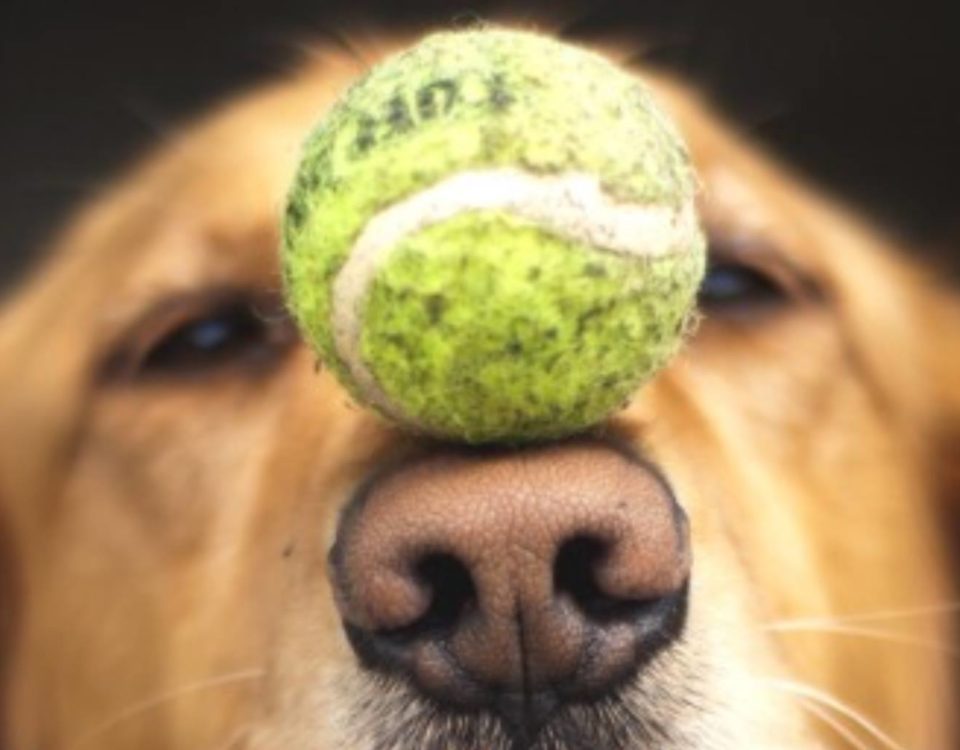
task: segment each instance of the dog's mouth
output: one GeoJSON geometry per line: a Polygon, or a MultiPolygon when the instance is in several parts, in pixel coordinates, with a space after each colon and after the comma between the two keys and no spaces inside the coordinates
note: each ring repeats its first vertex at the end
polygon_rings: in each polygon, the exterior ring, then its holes
{"type": "MultiPolygon", "coordinates": [[[[587,607],[593,606],[600,623],[581,645],[576,669],[559,680],[538,684],[530,682],[542,656],[524,637],[524,622],[519,618],[515,624],[523,668],[520,685],[488,683],[475,676],[475,668],[458,663],[453,639],[459,626],[449,612],[436,611],[435,604],[422,620],[407,628],[373,634],[345,623],[347,635],[366,670],[398,678],[425,703],[427,720],[439,733],[466,731],[472,737],[496,731],[509,741],[511,748],[600,746],[607,749],[621,746],[610,741],[620,733],[635,738],[652,733],[633,711],[632,690],[636,676],[683,631],[687,612],[687,584],[672,595],[651,602],[636,602],[613,613],[605,601],[590,605],[591,586],[585,582],[578,593],[587,607]],[[584,744],[589,737],[606,738],[601,745],[584,744]],[[571,738],[579,738],[576,744],[570,745],[571,738]]],[[[590,554],[575,544],[560,565],[569,569],[577,564],[576,556],[590,554]]],[[[446,594],[444,581],[437,579],[436,589],[446,594]]],[[[442,561],[432,574],[440,576],[444,568],[442,561]]],[[[456,586],[460,576],[453,573],[451,585],[456,586]]]]}
{"type": "Polygon", "coordinates": [[[670,712],[681,702],[679,698],[651,693],[645,679],[634,680],[595,700],[557,704],[554,698],[536,695],[517,697],[519,703],[536,711],[538,702],[552,707],[534,721],[534,714],[523,713],[510,718],[498,712],[485,710],[465,711],[427,697],[401,679],[369,671],[370,689],[364,692],[374,697],[356,707],[353,716],[359,725],[373,728],[373,746],[410,750],[429,748],[447,748],[459,750],[584,750],[588,748],[615,750],[676,746],[675,725],[665,718],[669,711],[652,706],[653,700],[671,704],[670,712]]]}
{"type": "Polygon", "coordinates": [[[413,462],[370,483],[349,506],[340,524],[329,567],[346,632],[362,665],[378,679],[392,680],[417,696],[415,718],[398,722],[406,734],[388,747],[531,748],[624,747],[653,732],[631,709],[637,702],[631,687],[657,656],[681,636],[686,618],[690,564],[686,518],[660,473],[631,453],[598,441],[573,441],[519,451],[442,451],[413,462]],[[448,737],[448,744],[416,743],[429,737],[448,737]]]}

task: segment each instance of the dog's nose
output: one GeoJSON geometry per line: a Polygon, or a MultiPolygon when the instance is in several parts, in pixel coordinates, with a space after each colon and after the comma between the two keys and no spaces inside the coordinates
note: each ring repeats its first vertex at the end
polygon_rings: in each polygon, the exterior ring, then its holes
{"type": "Polygon", "coordinates": [[[545,718],[561,702],[598,698],[622,682],[678,634],[683,625],[690,560],[686,519],[665,482],[647,465],[604,444],[579,442],[514,452],[449,453],[420,460],[376,480],[346,509],[332,553],[330,571],[341,613],[353,646],[367,666],[408,676],[419,689],[442,702],[468,709],[491,709],[509,721],[527,724],[545,718]]]}

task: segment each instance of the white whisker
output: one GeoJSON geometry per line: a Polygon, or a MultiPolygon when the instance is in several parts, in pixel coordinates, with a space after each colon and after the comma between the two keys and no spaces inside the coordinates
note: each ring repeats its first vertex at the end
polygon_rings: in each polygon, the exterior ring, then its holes
{"type": "Polygon", "coordinates": [[[960,612],[960,602],[947,603],[892,610],[884,610],[866,613],[830,615],[788,619],[776,621],[771,625],[796,624],[812,625],[840,623],[877,622],[888,620],[900,620],[960,612]]]}
{"type": "Polygon", "coordinates": [[[770,686],[814,702],[832,710],[850,720],[877,740],[889,750],[907,750],[895,740],[861,712],[828,693],[813,686],[791,680],[774,678],[756,678],[770,686]]]}
{"type": "Polygon", "coordinates": [[[190,683],[143,700],[131,705],[111,718],[95,726],[69,747],[74,750],[87,746],[91,741],[111,731],[118,726],[146,712],[183,696],[262,678],[265,673],[263,669],[246,669],[190,683]]]}
{"type": "Polygon", "coordinates": [[[799,701],[803,708],[814,715],[832,729],[840,737],[856,750],[872,750],[863,739],[859,737],[848,727],[842,722],[817,703],[811,700],[806,700],[800,697],[799,701]]]}
{"type": "Polygon", "coordinates": [[[936,641],[869,628],[825,622],[815,623],[808,621],[785,621],[764,626],[765,631],[777,632],[823,633],[858,637],[900,644],[929,650],[945,654],[955,658],[960,656],[960,651],[936,641]]]}

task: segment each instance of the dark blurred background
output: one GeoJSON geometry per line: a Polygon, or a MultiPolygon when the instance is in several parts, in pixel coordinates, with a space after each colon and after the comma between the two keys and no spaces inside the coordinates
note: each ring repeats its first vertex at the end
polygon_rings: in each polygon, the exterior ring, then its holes
{"type": "MultiPolygon", "coordinates": [[[[747,130],[789,160],[955,273],[960,266],[960,51],[950,0],[884,4],[820,0],[636,0],[553,4],[574,36],[592,37],[611,30],[634,37],[645,58],[694,78],[747,130]]],[[[102,184],[118,167],[217,98],[289,68],[302,41],[327,35],[349,24],[350,18],[367,14],[385,28],[409,21],[458,22],[496,10],[483,2],[397,3],[322,2],[318,0],[115,2],[0,1],[0,288],[15,280],[70,209],[102,184]]],[[[512,4],[512,11],[527,14],[524,5],[512,4]]]]}

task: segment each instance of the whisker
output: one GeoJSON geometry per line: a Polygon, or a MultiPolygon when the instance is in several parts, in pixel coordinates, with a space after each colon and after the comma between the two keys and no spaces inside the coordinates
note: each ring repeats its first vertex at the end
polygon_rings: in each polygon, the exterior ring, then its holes
{"type": "Polygon", "coordinates": [[[827,692],[806,684],[790,680],[774,678],[756,678],[770,686],[813,702],[828,708],[849,719],[881,743],[889,750],[907,750],[895,740],[861,712],[827,692]]]}
{"type": "Polygon", "coordinates": [[[765,631],[778,632],[823,633],[841,635],[846,635],[895,643],[929,650],[945,654],[955,658],[960,657],[960,651],[939,642],[900,634],[886,632],[881,630],[841,624],[829,623],[811,623],[800,621],[785,621],[764,626],[765,631]]]}
{"type": "Polygon", "coordinates": [[[870,746],[843,723],[814,701],[800,698],[799,702],[804,709],[811,713],[823,722],[833,730],[852,747],[856,750],[873,750],[870,746]]]}
{"type": "Polygon", "coordinates": [[[839,623],[874,622],[889,620],[907,619],[960,612],[960,602],[949,602],[951,603],[938,604],[893,610],[884,610],[866,613],[831,615],[781,620],[772,623],[778,625],[788,623],[799,623],[811,625],[839,623]]]}
{"type": "Polygon", "coordinates": [[[118,714],[94,727],[82,736],[70,746],[71,750],[78,750],[124,723],[159,706],[183,696],[262,678],[265,673],[264,669],[246,669],[191,683],[138,702],[129,706],[118,714]]]}

